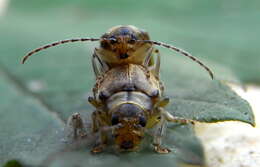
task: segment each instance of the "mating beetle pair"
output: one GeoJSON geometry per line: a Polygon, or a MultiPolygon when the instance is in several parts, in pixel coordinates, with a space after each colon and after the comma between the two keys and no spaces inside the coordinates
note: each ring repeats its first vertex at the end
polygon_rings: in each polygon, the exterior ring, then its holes
{"type": "MultiPolygon", "coordinates": [[[[58,45],[71,42],[86,41],[100,41],[100,46],[95,49],[92,58],[92,65],[94,73],[96,77],[96,83],[93,89],[93,96],[89,97],[89,102],[96,108],[92,115],[92,133],[98,133],[98,138],[92,152],[97,153],[103,151],[111,134],[114,140],[117,149],[121,151],[134,151],[138,150],[140,144],[145,135],[148,131],[152,131],[154,138],[152,143],[155,151],[159,153],[167,153],[171,151],[163,146],[161,142],[167,122],[193,123],[195,121],[176,117],[167,112],[165,108],[169,101],[164,95],[164,87],[160,79],[160,55],[158,50],[154,48],[154,45],[162,46],[178,52],[196,62],[206,70],[213,80],[213,74],[210,69],[197,59],[185,51],[170,45],[150,40],[148,33],[133,26],[117,26],[112,28],[100,38],[86,38],[65,40],[53,43],[34,50],[23,58],[22,64],[33,54],[42,50],[58,45]]],[[[74,137],[81,135],[80,130],[82,130],[82,119],[80,115],[76,113],[69,118],[68,123],[74,130],[74,137]]]]}

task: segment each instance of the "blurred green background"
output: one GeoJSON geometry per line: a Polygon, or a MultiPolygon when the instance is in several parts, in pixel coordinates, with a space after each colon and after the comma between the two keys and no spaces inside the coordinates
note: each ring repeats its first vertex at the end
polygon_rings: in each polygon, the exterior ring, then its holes
{"type": "MultiPolygon", "coordinates": [[[[7,66],[13,66],[19,62],[11,58],[15,55],[7,55],[9,50],[16,50],[15,57],[17,60],[28,51],[40,45],[56,40],[77,37],[86,37],[91,36],[98,37],[102,34],[109,28],[116,25],[125,24],[131,24],[147,30],[153,40],[158,40],[170,43],[185,49],[197,57],[208,60],[214,63],[230,69],[240,79],[244,82],[256,83],[260,82],[259,71],[260,73],[259,39],[260,25],[259,21],[260,13],[260,1],[256,0],[216,0],[212,1],[204,0],[164,0],[158,1],[144,0],[140,1],[134,0],[129,1],[113,0],[106,1],[98,0],[91,1],[89,0],[54,0],[50,1],[44,0],[11,0],[6,15],[1,19],[0,26],[1,63],[7,66]]],[[[165,57],[174,59],[173,55],[165,57]]],[[[225,75],[220,72],[218,76],[225,75]]],[[[76,51],[75,55],[81,51],[76,51]]],[[[214,72],[214,65],[212,65],[213,70],[214,72]]]]}
{"type": "MultiPolygon", "coordinates": [[[[44,44],[63,39],[82,37],[99,37],[108,29],[116,25],[127,25],[131,24],[144,29],[148,31],[152,39],[175,45],[188,51],[205,62],[215,74],[216,78],[221,79],[246,83],[260,84],[260,58],[259,54],[260,14],[260,0],[162,0],[158,1],[146,0],[72,0],[10,0],[5,11],[0,17],[0,92],[1,96],[0,103],[0,165],[6,160],[15,157],[19,157],[33,164],[37,164],[42,161],[44,157],[57,150],[60,144],[57,129],[63,128],[66,120],[72,113],[78,111],[89,114],[91,110],[86,101],[95,79],[90,65],[90,58],[93,50],[97,43],[78,43],[65,45],[50,49],[32,56],[24,66],[20,64],[21,58],[29,51],[44,44]]],[[[161,49],[162,55],[162,73],[168,93],[173,96],[174,109],[178,113],[190,117],[190,113],[181,112],[190,109],[194,109],[194,113],[205,119],[205,115],[219,118],[221,114],[228,119],[234,118],[234,112],[247,113],[250,109],[246,102],[240,99],[226,87],[211,82],[205,71],[188,59],[166,49],[161,49]],[[222,109],[219,115],[213,115],[222,109]]],[[[199,141],[195,140],[192,131],[183,131],[189,135],[183,145],[190,145],[200,146],[199,141]]],[[[172,154],[164,157],[166,163],[172,163],[172,154]]],[[[86,149],[81,156],[86,160],[92,162],[91,158],[86,158],[86,149]]],[[[197,156],[191,157],[191,161],[196,161],[197,156]]],[[[202,159],[203,155],[196,154],[202,159]]],[[[136,157],[132,157],[134,163],[136,157]]],[[[182,135],[177,135],[177,139],[182,135]]]]}

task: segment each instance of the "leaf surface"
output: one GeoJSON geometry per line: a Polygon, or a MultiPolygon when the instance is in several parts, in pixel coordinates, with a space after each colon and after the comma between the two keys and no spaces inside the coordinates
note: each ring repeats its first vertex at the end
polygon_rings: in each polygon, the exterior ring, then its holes
{"type": "MultiPolygon", "coordinates": [[[[217,80],[212,81],[206,73],[192,62],[172,52],[162,50],[162,79],[165,84],[165,92],[172,99],[168,109],[174,115],[206,122],[212,122],[228,120],[238,120],[254,125],[254,120],[250,105],[217,79],[237,80],[232,71],[213,61],[213,58],[206,59],[207,55],[223,57],[227,55],[216,52],[203,52],[202,57],[199,53],[204,49],[215,47],[214,39],[212,44],[202,46],[196,41],[203,36],[204,41],[212,41],[212,36],[197,34],[198,29],[191,30],[190,23],[178,19],[174,29],[168,28],[173,26],[169,19],[163,20],[164,27],[138,14],[131,13],[132,18],[125,20],[127,13],[120,16],[115,16],[108,12],[106,19],[92,11],[88,13],[80,7],[72,5],[71,10],[75,10],[74,14],[63,13],[57,15],[56,11],[51,10],[44,13],[36,13],[34,3],[24,6],[25,4],[12,1],[9,13],[1,20],[0,33],[0,90],[1,94],[0,105],[0,166],[10,159],[19,159],[27,164],[35,166],[47,164],[51,166],[70,166],[74,165],[83,166],[113,166],[118,165],[125,167],[133,165],[140,166],[157,165],[170,166],[178,166],[178,160],[191,164],[204,164],[203,148],[190,126],[170,124],[167,133],[164,143],[174,151],[167,155],[159,155],[154,153],[148,145],[144,150],[138,153],[118,154],[112,151],[100,155],[94,156],[89,153],[91,143],[78,144],[65,142],[64,124],[69,116],[75,112],[80,112],[89,121],[90,115],[93,109],[87,103],[87,98],[94,83],[94,76],[90,64],[90,58],[93,50],[97,43],[81,44],[73,44],[50,49],[33,56],[25,65],[19,64],[22,57],[28,51],[43,44],[61,39],[82,36],[99,36],[110,27],[120,24],[133,24],[148,29],[154,39],[161,39],[179,41],[181,45],[190,47],[192,52],[200,56],[213,68],[217,80]],[[23,7],[27,8],[26,13],[23,7]]],[[[43,1],[40,6],[44,9],[36,8],[42,11],[46,10],[43,1]]],[[[65,4],[61,9],[67,9],[65,4]]],[[[208,26],[212,22],[208,19],[208,26]]],[[[209,30],[211,26],[203,28],[209,30]]],[[[189,18],[190,22],[195,18],[189,18]]],[[[183,2],[178,3],[185,6],[183,2]]],[[[216,18],[221,17],[216,14],[216,18]]],[[[146,5],[142,3],[138,5],[146,5]]],[[[222,41],[221,37],[218,41],[222,41]]]]}

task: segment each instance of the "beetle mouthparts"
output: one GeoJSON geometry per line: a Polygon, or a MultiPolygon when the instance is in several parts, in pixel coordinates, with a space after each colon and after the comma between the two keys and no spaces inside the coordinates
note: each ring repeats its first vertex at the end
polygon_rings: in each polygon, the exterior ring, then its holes
{"type": "Polygon", "coordinates": [[[119,58],[120,56],[120,59],[125,59],[129,57],[129,55],[125,53],[126,54],[120,54],[119,58]]]}
{"type": "Polygon", "coordinates": [[[134,146],[132,141],[124,141],[121,146],[122,149],[130,149],[134,147],[132,146],[134,146]]]}

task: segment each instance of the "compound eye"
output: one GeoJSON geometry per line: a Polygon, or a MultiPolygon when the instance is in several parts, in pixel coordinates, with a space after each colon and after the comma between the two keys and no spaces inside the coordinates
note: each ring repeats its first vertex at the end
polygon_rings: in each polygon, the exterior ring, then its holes
{"type": "Polygon", "coordinates": [[[117,39],[114,37],[110,37],[112,38],[109,38],[110,43],[113,44],[117,43],[117,39]]]}
{"type": "Polygon", "coordinates": [[[130,44],[133,44],[137,41],[135,39],[131,39],[127,42],[130,44]]]}
{"type": "Polygon", "coordinates": [[[134,44],[136,42],[137,38],[133,35],[131,35],[131,39],[127,42],[130,44],[134,44]]]}
{"type": "Polygon", "coordinates": [[[118,124],[119,122],[119,116],[117,115],[113,115],[111,120],[111,124],[114,125],[118,124]]]}
{"type": "Polygon", "coordinates": [[[146,118],[142,116],[140,117],[139,118],[139,124],[143,127],[147,126],[146,125],[146,118]]]}

